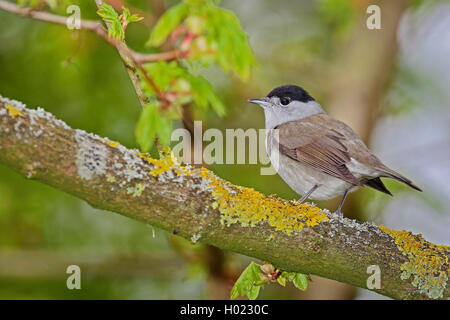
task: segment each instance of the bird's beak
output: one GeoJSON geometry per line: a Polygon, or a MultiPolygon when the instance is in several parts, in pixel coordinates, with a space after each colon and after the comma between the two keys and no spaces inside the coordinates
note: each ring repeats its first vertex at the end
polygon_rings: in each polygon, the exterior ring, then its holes
{"type": "Polygon", "coordinates": [[[269,105],[269,102],[270,104],[269,98],[265,97],[261,98],[255,99],[251,99],[247,100],[251,103],[257,104],[261,106],[261,107],[265,107],[265,106],[269,105]]]}

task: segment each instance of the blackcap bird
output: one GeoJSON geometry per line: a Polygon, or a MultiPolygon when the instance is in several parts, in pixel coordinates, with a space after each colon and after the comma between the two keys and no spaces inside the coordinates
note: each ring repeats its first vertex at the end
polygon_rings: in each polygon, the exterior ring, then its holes
{"type": "Polygon", "coordinates": [[[410,180],[384,165],[366,146],[355,132],[346,124],[327,115],[322,108],[303,88],[293,85],[284,85],[274,89],[265,97],[258,99],[252,99],[248,101],[259,105],[264,108],[266,127],[266,144],[267,152],[271,161],[278,173],[288,185],[303,197],[298,201],[302,202],[309,198],[320,200],[329,199],[342,195],[342,199],[336,212],[342,216],[341,209],[347,194],[363,186],[368,186],[384,193],[392,195],[380,178],[385,177],[395,179],[406,184],[415,190],[422,191],[419,187],[415,186],[410,180]]]}

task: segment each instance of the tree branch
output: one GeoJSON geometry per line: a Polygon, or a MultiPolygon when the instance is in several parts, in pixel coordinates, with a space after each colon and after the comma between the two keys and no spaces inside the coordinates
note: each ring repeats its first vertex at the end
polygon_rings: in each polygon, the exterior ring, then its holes
{"type": "Polygon", "coordinates": [[[198,241],[270,262],[283,270],[315,274],[365,288],[369,275],[366,269],[372,265],[379,266],[381,273],[381,288],[373,291],[395,298],[406,299],[449,298],[448,269],[449,247],[435,245],[405,231],[394,231],[368,223],[342,218],[309,205],[281,199],[275,196],[265,196],[251,189],[233,185],[204,168],[196,169],[178,164],[170,155],[157,160],[104,138],[71,128],[42,109],[35,110],[27,109],[22,103],[0,97],[0,161],[31,179],[35,179],[87,201],[95,207],[115,212],[174,233],[194,242],[198,241]]]}

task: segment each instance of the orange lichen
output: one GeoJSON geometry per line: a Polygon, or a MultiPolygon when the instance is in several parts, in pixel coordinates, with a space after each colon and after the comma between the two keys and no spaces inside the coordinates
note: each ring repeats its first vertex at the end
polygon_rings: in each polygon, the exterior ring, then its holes
{"type": "Polygon", "coordinates": [[[449,263],[448,258],[450,247],[441,245],[436,245],[424,240],[421,234],[415,235],[407,231],[399,231],[391,230],[380,224],[379,228],[392,237],[401,252],[410,260],[401,266],[402,273],[401,278],[405,280],[412,277],[412,284],[422,293],[433,299],[442,298],[448,281],[448,267],[449,263]]]}
{"type": "Polygon", "coordinates": [[[191,169],[180,164],[170,150],[166,150],[162,152],[160,159],[156,159],[144,154],[137,155],[153,165],[150,175],[157,177],[169,172],[175,173],[175,176],[185,175],[192,175],[200,177],[203,181],[201,185],[205,189],[210,190],[213,197],[216,201],[212,205],[213,209],[218,209],[221,213],[221,223],[229,226],[235,223],[245,226],[252,227],[259,223],[267,222],[271,226],[278,230],[282,231],[289,235],[293,232],[299,232],[305,227],[311,227],[328,220],[328,218],[324,212],[317,207],[307,204],[301,204],[295,201],[289,201],[281,199],[273,195],[267,196],[250,188],[239,186],[235,186],[228,182],[216,176],[212,172],[205,168],[199,168],[191,169]]]}
{"type": "Polygon", "coordinates": [[[7,107],[6,108],[13,119],[17,118],[15,117],[18,116],[23,116],[23,113],[19,110],[10,104],[9,104],[5,106],[7,107]]]}

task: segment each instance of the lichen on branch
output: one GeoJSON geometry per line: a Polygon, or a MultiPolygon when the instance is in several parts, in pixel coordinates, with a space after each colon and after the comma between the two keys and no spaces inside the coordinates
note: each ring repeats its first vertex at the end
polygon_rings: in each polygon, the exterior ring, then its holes
{"type": "Polygon", "coordinates": [[[448,276],[449,259],[448,257],[449,247],[442,245],[436,245],[425,240],[421,234],[415,235],[407,231],[399,231],[391,230],[380,224],[380,229],[392,236],[400,251],[409,258],[409,261],[402,264],[401,269],[402,270],[401,277],[404,280],[412,278],[412,285],[419,289],[420,292],[433,299],[442,298],[448,281],[448,276]]]}
{"type": "Polygon", "coordinates": [[[170,150],[166,150],[162,152],[160,159],[154,159],[146,155],[140,154],[141,157],[155,166],[151,171],[151,175],[155,177],[163,177],[168,174],[169,178],[175,176],[179,177],[193,175],[201,178],[205,189],[210,190],[212,195],[216,201],[212,203],[212,208],[220,210],[221,216],[221,223],[228,226],[237,223],[244,227],[253,227],[260,223],[267,222],[277,231],[282,231],[289,235],[293,232],[300,232],[305,226],[312,227],[324,221],[328,221],[328,218],[322,210],[315,206],[310,204],[284,200],[279,198],[274,195],[266,196],[252,188],[233,185],[227,181],[218,177],[211,171],[205,168],[193,168],[181,165],[170,150]]]}

